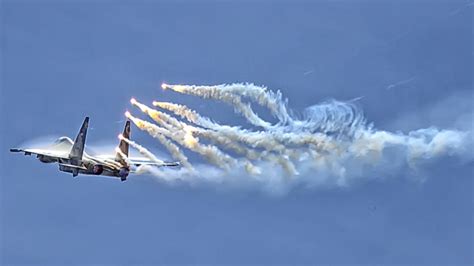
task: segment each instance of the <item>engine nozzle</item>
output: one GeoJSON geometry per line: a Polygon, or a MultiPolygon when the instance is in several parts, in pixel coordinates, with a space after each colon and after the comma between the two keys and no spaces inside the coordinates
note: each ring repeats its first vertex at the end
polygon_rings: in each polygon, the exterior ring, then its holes
{"type": "Polygon", "coordinates": [[[128,176],[130,172],[129,168],[123,167],[121,168],[120,169],[118,173],[119,178],[120,176],[121,181],[125,181],[128,176]]]}

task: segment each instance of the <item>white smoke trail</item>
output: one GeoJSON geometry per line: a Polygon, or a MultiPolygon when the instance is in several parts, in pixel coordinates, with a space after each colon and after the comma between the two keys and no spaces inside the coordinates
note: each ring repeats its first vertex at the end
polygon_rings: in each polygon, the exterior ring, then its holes
{"type": "Polygon", "coordinates": [[[196,86],[178,85],[174,85],[162,84],[162,89],[169,89],[173,90],[177,92],[189,94],[202,97],[220,100],[224,102],[233,106],[235,111],[243,115],[251,124],[265,128],[270,128],[271,126],[270,122],[265,121],[258,116],[252,109],[250,105],[243,103],[240,96],[228,92],[222,91],[219,87],[203,86],[196,86]]]}
{"type": "Polygon", "coordinates": [[[184,167],[190,171],[194,171],[192,165],[188,162],[188,158],[181,152],[179,147],[167,139],[163,133],[167,130],[158,127],[153,127],[149,126],[149,124],[144,121],[138,119],[133,116],[128,112],[126,112],[126,117],[132,121],[137,127],[148,132],[151,136],[157,139],[170,153],[173,159],[177,160],[184,167]],[[157,130],[162,129],[162,131],[157,130]]]}
{"type": "Polygon", "coordinates": [[[192,135],[192,131],[185,130],[176,130],[173,132],[148,122],[132,116],[133,115],[128,114],[127,117],[133,121],[139,128],[146,131],[155,137],[163,135],[169,138],[192,151],[197,153],[203,156],[211,163],[225,170],[229,170],[231,166],[235,164],[236,160],[221,151],[217,147],[210,145],[206,145],[200,144],[197,138],[192,135]]]}
{"type": "Polygon", "coordinates": [[[144,147],[133,141],[124,137],[120,134],[119,137],[120,140],[124,140],[126,142],[131,146],[137,150],[143,155],[154,162],[161,164],[165,163],[164,162],[156,157],[154,154],[149,151],[144,147]]]}
{"type": "MultiPolygon", "coordinates": [[[[232,150],[244,156],[249,160],[254,160],[261,159],[274,162],[281,165],[286,172],[291,175],[298,174],[294,166],[287,156],[294,155],[294,151],[282,145],[275,134],[268,134],[268,132],[248,132],[237,127],[223,126],[213,122],[209,119],[200,115],[195,111],[185,106],[171,103],[153,101],[153,105],[166,109],[186,119],[191,122],[201,126],[213,129],[213,130],[194,130],[196,134],[224,147],[232,150]],[[238,142],[242,142],[254,148],[262,148],[270,152],[278,152],[285,156],[275,156],[271,153],[260,153],[251,148],[243,146],[238,142]]],[[[283,134],[282,137],[288,140],[301,144],[300,136],[293,138],[288,134],[283,134]]],[[[251,162],[247,161],[249,172],[256,172],[249,169],[255,169],[251,162]]],[[[305,141],[310,143],[310,140],[305,141]]]]}
{"type": "MultiPolygon", "coordinates": [[[[254,148],[262,148],[268,151],[273,151],[282,152],[286,150],[286,147],[280,143],[275,138],[275,136],[268,132],[251,132],[247,130],[243,130],[238,127],[223,125],[213,122],[208,118],[202,116],[195,111],[185,106],[171,103],[153,101],[153,105],[170,111],[194,124],[217,131],[220,139],[228,138],[226,142],[231,143],[242,142],[254,148]]],[[[215,137],[218,142],[221,142],[217,137],[215,137]]]]}
{"type": "Polygon", "coordinates": [[[163,102],[153,101],[153,105],[172,112],[176,115],[186,119],[190,122],[203,127],[208,128],[215,129],[220,127],[221,125],[213,122],[209,119],[200,115],[200,114],[186,106],[167,102],[163,102]]]}
{"type": "MultiPolygon", "coordinates": [[[[164,169],[167,179],[189,182],[200,182],[204,180],[214,183],[258,183],[267,187],[288,189],[299,184],[314,186],[329,185],[344,186],[367,175],[367,169],[381,171],[406,166],[416,170],[420,162],[446,156],[456,156],[460,158],[472,152],[472,132],[466,131],[430,128],[417,130],[406,133],[377,130],[367,123],[361,111],[351,102],[328,101],[310,107],[305,110],[302,117],[294,117],[287,109],[287,103],[279,92],[275,93],[268,90],[264,87],[240,83],[236,84],[211,86],[163,85],[164,88],[192,95],[220,100],[232,105],[236,111],[243,114],[252,124],[265,128],[259,131],[220,124],[183,105],[164,102],[153,102],[153,105],[164,109],[195,125],[191,126],[167,114],[150,108],[138,102],[133,103],[164,128],[136,118],[132,119],[141,128],[145,125],[173,140],[178,144],[202,155],[213,164],[221,168],[232,171],[222,171],[209,166],[197,165],[194,173],[164,169]],[[247,98],[267,108],[280,122],[274,125],[260,119],[249,106],[241,101],[241,97],[247,98]],[[218,147],[235,152],[236,159],[222,152],[218,147]],[[213,145],[201,144],[205,140],[210,141],[213,145]],[[250,109],[241,108],[245,105],[250,109]]],[[[159,176],[162,172],[154,174],[159,176]]]]}
{"type": "Polygon", "coordinates": [[[236,94],[247,97],[254,101],[260,105],[266,107],[270,110],[271,114],[278,118],[281,123],[285,123],[292,120],[292,119],[288,113],[286,106],[286,100],[283,100],[282,95],[280,91],[272,92],[274,91],[268,91],[266,87],[262,87],[249,83],[245,84],[241,83],[235,83],[237,84],[222,85],[218,85],[222,90],[227,92],[236,94]]]}
{"type": "Polygon", "coordinates": [[[134,98],[133,97],[130,101],[132,105],[136,106],[143,112],[147,114],[156,122],[163,126],[169,130],[171,130],[174,128],[181,129],[184,127],[183,123],[182,123],[176,119],[162,112],[160,112],[149,107],[139,102],[134,98]]]}
{"type": "Polygon", "coordinates": [[[122,160],[128,165],[130,165],[131,164],[129,159],[127,155],[122,152],[119,147],[116,147],[115,150],[116,154],[117,153],[121,160],[122,160]]]}
{"type": "Polygon", "coordinates": [[[288,113],[286,106],[286,100],[282,100],[282,95],[280,91],[274,92],[269,90],[265,87],[257,86],[250,83],[236,83],[234,84],[226,84],[211,86],[199,86],[177,85],[162,84],[162,89],[171,89],[183,93],[190,93],[190,94],[222,100],[226,98],[228,94],[233,95],[243,96],[248,98],[262,106],[266,107],[270,110],[271,114],[278,118],[281,123],[285,123],[293,120],[288,113]]]}
{"type": "MultiPolygon", "coordinates": [[[[238,127],[224,126],[214,122],[208,118],[202,116],[195,111],[183,105],[165,102],[160,102],[154,101],[153,105],[170,111],[179,116],[186,119],[190,122],[206,128],[212,129],[219,132],[214,138],[216,139],[220,138],[227,137],[229,143],[243,142],[244,143],[255,148],[262,148],[268,151],[274,151],[281,152],[288,151],[288,148],[281,143],[288,143],[294,145],[299,145],[312,144],[319,148],[324,145],[331,145],[328,139],[324,134],[318,133],[304,133],[300,134],[288,133],[278,133],[270,131],[250,132],[246,130],[243,130],[238,127]]],[[[318,129],[327,132],[331,130],[336,130],[334,123],[330,124],[328,121],[309,121],[305,124],[311,124],[307,127],[312,127],[313,130],[318,129]],[[325,128],[318,126],[318,124],[324,124],[325,128]]],[[[326,149],[333,148],[337,148],[332,145],[331,147],[326,147],[326,149]]],[[[295,124],[302,124],[301,122],[295,124]]],[[[359,116],[356,117],[360,120],[359,116]]]]}

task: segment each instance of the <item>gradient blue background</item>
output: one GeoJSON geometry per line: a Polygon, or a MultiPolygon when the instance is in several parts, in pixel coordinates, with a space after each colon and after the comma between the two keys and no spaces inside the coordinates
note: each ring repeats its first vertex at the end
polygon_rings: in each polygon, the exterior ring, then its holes
{"type": "MultiPolygon", "coordinates": [[[[360,103],[367,116],[378,128],[404,131],[431,126],[449,127],[458,116],[472,111],[472,1],[394,1],[272,3],[235,3],[229,2],[175,3],[159,2],[123,3],[76,1],[62,4],[58,2],[3,1],[1,5],[1,223],[1,263],[9,265],[28,263],[49,264],[135,263],[278,264],[332,263],[421,264],[468,264],[473,262],[473,162],[460,162],[455,158],[442,158],[424,169],[425,182],[414,182],[403,172],[343,189],[296,189],[283,196],[273,196],[261,191],[222,189],[207,186],[167,185],[146,177],[132,177],[126,183],[100,178],[73,178],[31,158],[9,153],[8,149],[34,137],[54,134],[74,136],[84,116],[91,115],[89,142],[108,140],[113,144],[122,127],[123,113],[131,96],[148,103],[155,99],[185,103],[220,121],[240,123],[230,108],[160,90],[160,83],[211,84],[248,81],[282,90],[296,110],[329,98],[344,100],[364,96],[360,103]],[[461,95],[469,104],[452,103],[447,113],[432,116],[429,109],[453,95],[461,95]]],[[[146,146],[160,149],[150,137],[133,127],[133,138],[146,146]]]]}

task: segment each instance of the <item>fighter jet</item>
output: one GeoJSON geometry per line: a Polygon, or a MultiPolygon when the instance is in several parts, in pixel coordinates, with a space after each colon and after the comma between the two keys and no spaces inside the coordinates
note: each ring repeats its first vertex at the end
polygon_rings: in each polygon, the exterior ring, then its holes
{"type": "Polygon", "coordinates": [[[86,117],[74,142],[69,137],[61,137],[48,147],[44,148],[24,148],[26,149],[14,148],[10,149],[10,152],[22,152],[26,155],[35,155],[42,163],[58,163],[60,171],[71,173],[74,178],[80,174],[91,175],[102,175],[120,178],[121,181],[125,181],[130,173],[133,172],[132,168],[142,165],[148,165],[160,167],[174,166],[178,166],[179,162],[157,162],[149,160],[145,158],[131,158],[128,156],[129,152],[129,144],[123,139],[130,139],[130,121],[126,122],[124,130],[120,138],[120,143],[116,150],[115,156],[111,155],[89,155],[84,150],[89,121],[89,117],[86,117]]]}

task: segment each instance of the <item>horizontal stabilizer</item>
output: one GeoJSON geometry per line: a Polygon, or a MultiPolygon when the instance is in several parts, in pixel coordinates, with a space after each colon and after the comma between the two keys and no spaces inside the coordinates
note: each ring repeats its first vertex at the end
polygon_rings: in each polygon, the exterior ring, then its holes
{"type": "Polygon", "coordinates": [[[164,161],[163,166],[180,166],[180,163],[178,162],[165,162],[164,161]]]}
{"type": "Polygon", "coordinates": [[[82,166],[67,164],[60,163],[59,165],[64,167],[75,168],[73,169],[87,170],[87,168],[83,166],[82,166]]]}
{"type": "Polygon", "coordinates": [[[178,162],[162,162],[144,161],[136,161],[130,160],[130,164],[138,167],[139,166],[145,165],[159,167],[167,167],[180,166],[180,163],[178,162]]]}

